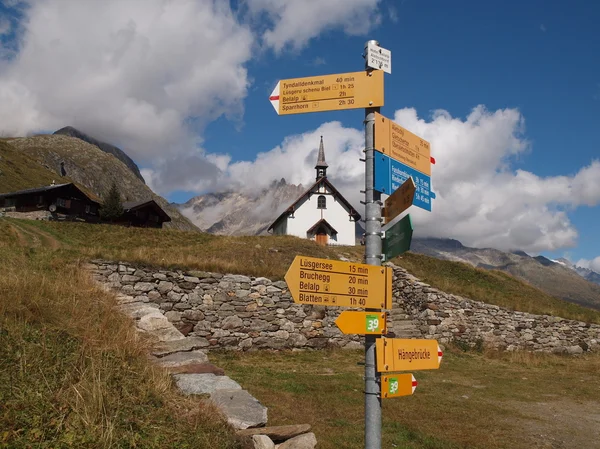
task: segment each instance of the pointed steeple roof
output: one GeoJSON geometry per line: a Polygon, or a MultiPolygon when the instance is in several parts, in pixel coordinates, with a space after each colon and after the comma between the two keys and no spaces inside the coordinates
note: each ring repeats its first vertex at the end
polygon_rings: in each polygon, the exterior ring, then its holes
{"type": "Polygon", "coordinates": [[[329,166],[328,165],[325,160],[325,156],[323,142],[323,136],[321,136],[320,144],[319,148],[317,164],[316,164],[315,168],[326,168],[329,166]]]}

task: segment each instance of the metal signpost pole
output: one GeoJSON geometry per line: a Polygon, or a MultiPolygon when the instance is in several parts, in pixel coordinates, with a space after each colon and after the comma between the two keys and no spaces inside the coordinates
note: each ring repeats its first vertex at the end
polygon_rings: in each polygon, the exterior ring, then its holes
{"type": "MultiPolygon", "coordinates": [[[[379,112],[379,107],[365,108],[365,220],[366,224],[365,237],[365,264],[381,266],[382,251],[381,228],[381,207],[380,194],[374,191],[374,134],[375,112],[379,112]]],[[[381,449],[381,407],[380,388],[377,381],[376,360],[375,351],[376,335],[365,335],[365,449],[381,449]]],[[[378,41],[368,41],[365,45],[364,51],[366,56],[369,42],[379,45],[378,41]]],[[[365,68],[368,72],[372,70],[365,62],[365,68]]]]}

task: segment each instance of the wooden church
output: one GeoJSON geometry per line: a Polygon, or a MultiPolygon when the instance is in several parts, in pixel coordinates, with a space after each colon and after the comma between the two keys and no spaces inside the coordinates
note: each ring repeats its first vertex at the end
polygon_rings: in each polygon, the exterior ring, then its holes
{"type": "Polygon", "coordinates": [[[360,215],[332,184],[327,177],[328,164],[326,162],[322,135],[321,138],[316,166],[316,182],[278,217],[267,230],[275,235],[289,235],[316,240],[319,244],[328,245],[356,245],[356,230],[357,222],[361,219],[360,215]]]}

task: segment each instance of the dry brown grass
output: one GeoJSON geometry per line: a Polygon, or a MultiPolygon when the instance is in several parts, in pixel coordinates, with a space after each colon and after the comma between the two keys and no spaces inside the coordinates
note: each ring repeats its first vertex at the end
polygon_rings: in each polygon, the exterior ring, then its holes
{"type": "Polygon", "coordinates": [[[231,432],[212,407],[198,401],[182,397],[176,392],[167,373],[153,366],[146,357],[150,342],[140,337],[129,320],[116,310],[114,296],[100,289],[83,269],[81,260],[57,257],[58,252],[36,247],[21,247],[17,238],[11,242],[4,239],[14,236],[13,231],[0,225],[0,234],[5,243],[0,249],[0,321],[0,428],[0,447],[157,447],[235,448],[237,444],[231,432]]]}

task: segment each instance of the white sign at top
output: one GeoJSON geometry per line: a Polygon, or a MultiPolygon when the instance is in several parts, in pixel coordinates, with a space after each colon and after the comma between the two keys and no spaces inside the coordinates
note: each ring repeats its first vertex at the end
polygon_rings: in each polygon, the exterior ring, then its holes
{"type": "Polygon", "coordinates": [[[387,73],[391,74],[391,51],[378,46],[371,43],[369,43],[367,49],[367,53],[366,57],[368,66],[375,69],[382,70],[387,73]]]}

